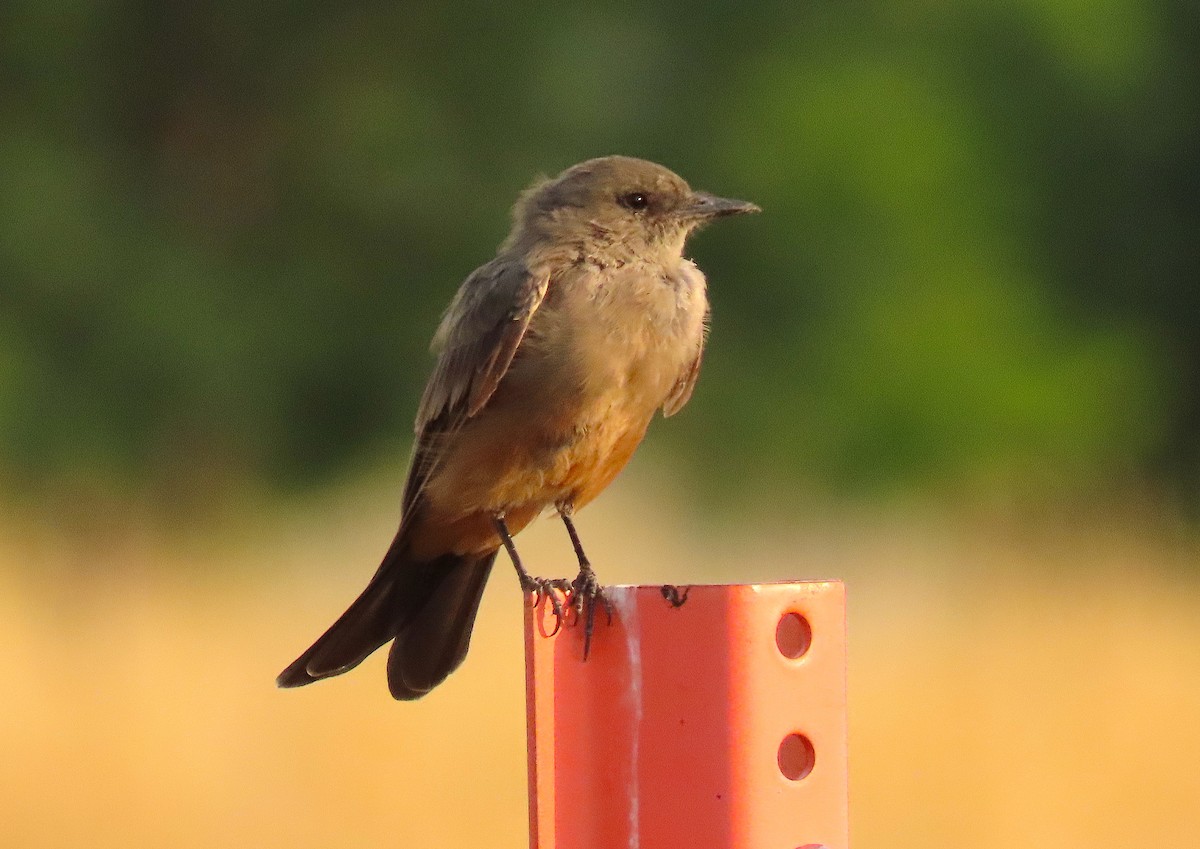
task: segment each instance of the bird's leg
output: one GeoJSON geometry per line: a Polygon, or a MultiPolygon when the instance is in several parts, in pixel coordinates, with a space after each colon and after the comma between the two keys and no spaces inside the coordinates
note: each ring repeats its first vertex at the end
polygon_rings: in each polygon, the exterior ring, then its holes
{"type": "Polygon", "coordinates": [[[588,657],[595,621],[595,610],[598,601],[604,605],[609,625],[612,621],[612,606],[599,583],[595,572],[583,549],[579,536],[572,520],[573,508],[569,503],[558,504],[558,512],[569,534],[580,568],[578,575],[571,583],[572,593],[571,604],[577,612],[584,616],[585,629],[584,660],[588,657]]]}
{"type": "Polygon", "coordinates": [[[572,589],[572,585],[564,579],[548,579],[533,577],[523,566],[508,528],[503,514],[493,515],[493,524],[510,559],[517,573],[519,582],[523,591],[533,595],[535,600],[546,597],[549,601],[556,617],[555,633],[561,626],[566,612],[555,591],[561,591],[565,597],[572,589]]]}

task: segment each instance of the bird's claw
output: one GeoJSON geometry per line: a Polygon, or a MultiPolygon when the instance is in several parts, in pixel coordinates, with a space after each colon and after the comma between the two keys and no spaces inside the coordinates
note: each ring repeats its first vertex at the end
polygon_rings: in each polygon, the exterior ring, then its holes
{"type": "Polygon", "coordinates": [[[532,603],[536,606],[540,600],[545,599],[550,605],[555,617],[555,626],[549,636],[553,636],[561,630],[566,618],[566,608],[563,601],[570,600],[573,589],[573,585],[564,578],[550,579],[526,576],[521,579],[522,590],[532,597],[532,603]]]}
{"type": "Polygon", "coordinates": [[[585,662],[590,652],[590,646],[595,624],[595,615],[597,603],[603,604],[606,614],[608,624],[612,625],[613,615],[612,604],[598,581],[594,570],[584,567],[570,584],[571,590],[570,605],[577,617],[583,617],[584,627],[584,647],[583,658],[585,662]]]}

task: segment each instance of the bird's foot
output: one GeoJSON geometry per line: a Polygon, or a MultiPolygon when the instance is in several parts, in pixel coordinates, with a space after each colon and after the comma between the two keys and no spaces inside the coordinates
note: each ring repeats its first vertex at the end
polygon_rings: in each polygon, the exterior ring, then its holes
{"type": "Polygon", "coordinates": [[[531,596],[535,607],[543,598],[548,602],[555,616],[555,627],[550,636],[557,634],[565,621],[566,613],[565,600],[569,600],[573,591],[573,585],[564,578],[550,579],[535,577],[525,573],[519,575],[522,591],[531,596]]]}
{"type": "Polygon", "coordinates": [[[596,609],[598,604],[602,604],[605,610],[608,624],[611,625],[613,617],[613,609],[612,604],[599,583],[595,572],[589,565],[583,565],[576,577],[570,584],[571,592],[570,603],[577,616],[582,617],[584,625],[584,645],[583,660],[587,660],[594,630],[596,609]]]}

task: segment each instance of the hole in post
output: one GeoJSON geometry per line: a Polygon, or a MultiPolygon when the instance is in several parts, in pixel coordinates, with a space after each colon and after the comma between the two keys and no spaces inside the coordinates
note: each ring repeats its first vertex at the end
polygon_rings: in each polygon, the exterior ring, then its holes
{"type": "Polygon", "coordinates": [[[812,638],[811,626],[806,618],[795,612],[790,612],[783,615],[777,624],[776,635],[776,643],[779,650],[784,656],[793,659],[799,658],[805,654],[811,646],[812,638]]]}
{"type": "Polygon", "coordinates": [[[815,751],[811,742],[807,737],[796,732],[785,737],[779,746],[777,758],[780,771],[787,778],[793,781],[799,781],[810,774],[815,764],[815,751]]]}

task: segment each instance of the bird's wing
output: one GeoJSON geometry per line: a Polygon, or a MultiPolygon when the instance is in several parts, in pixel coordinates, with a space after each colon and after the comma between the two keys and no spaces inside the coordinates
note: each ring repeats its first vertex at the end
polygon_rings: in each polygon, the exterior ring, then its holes
{"type": "Polygon", "coordinates": [[[417,439],[404,497],[405,513],[416,500],[436,462],[438,438],[452,432],[483,409],[510,366],[534,314],[544,298],[549,285],[549,275],[530,272],[522,262],[500,257],[474,271],[463,283],[440,324],[432,345],[440,355],[420,401],[415,426],[417,439]]]}
{"type": "MultiPolygon", "coordinates": [[[[663,415],[668,418],[678,412],[688,401],[692,395],[702,362],[707,332],[701,335],[699,344],[694,357],[681,373],[676,383],[662,405],[663,415]]],[[[704,325],[706,329],[709,321],[709,310],[705,312],[704,325]]]]}

